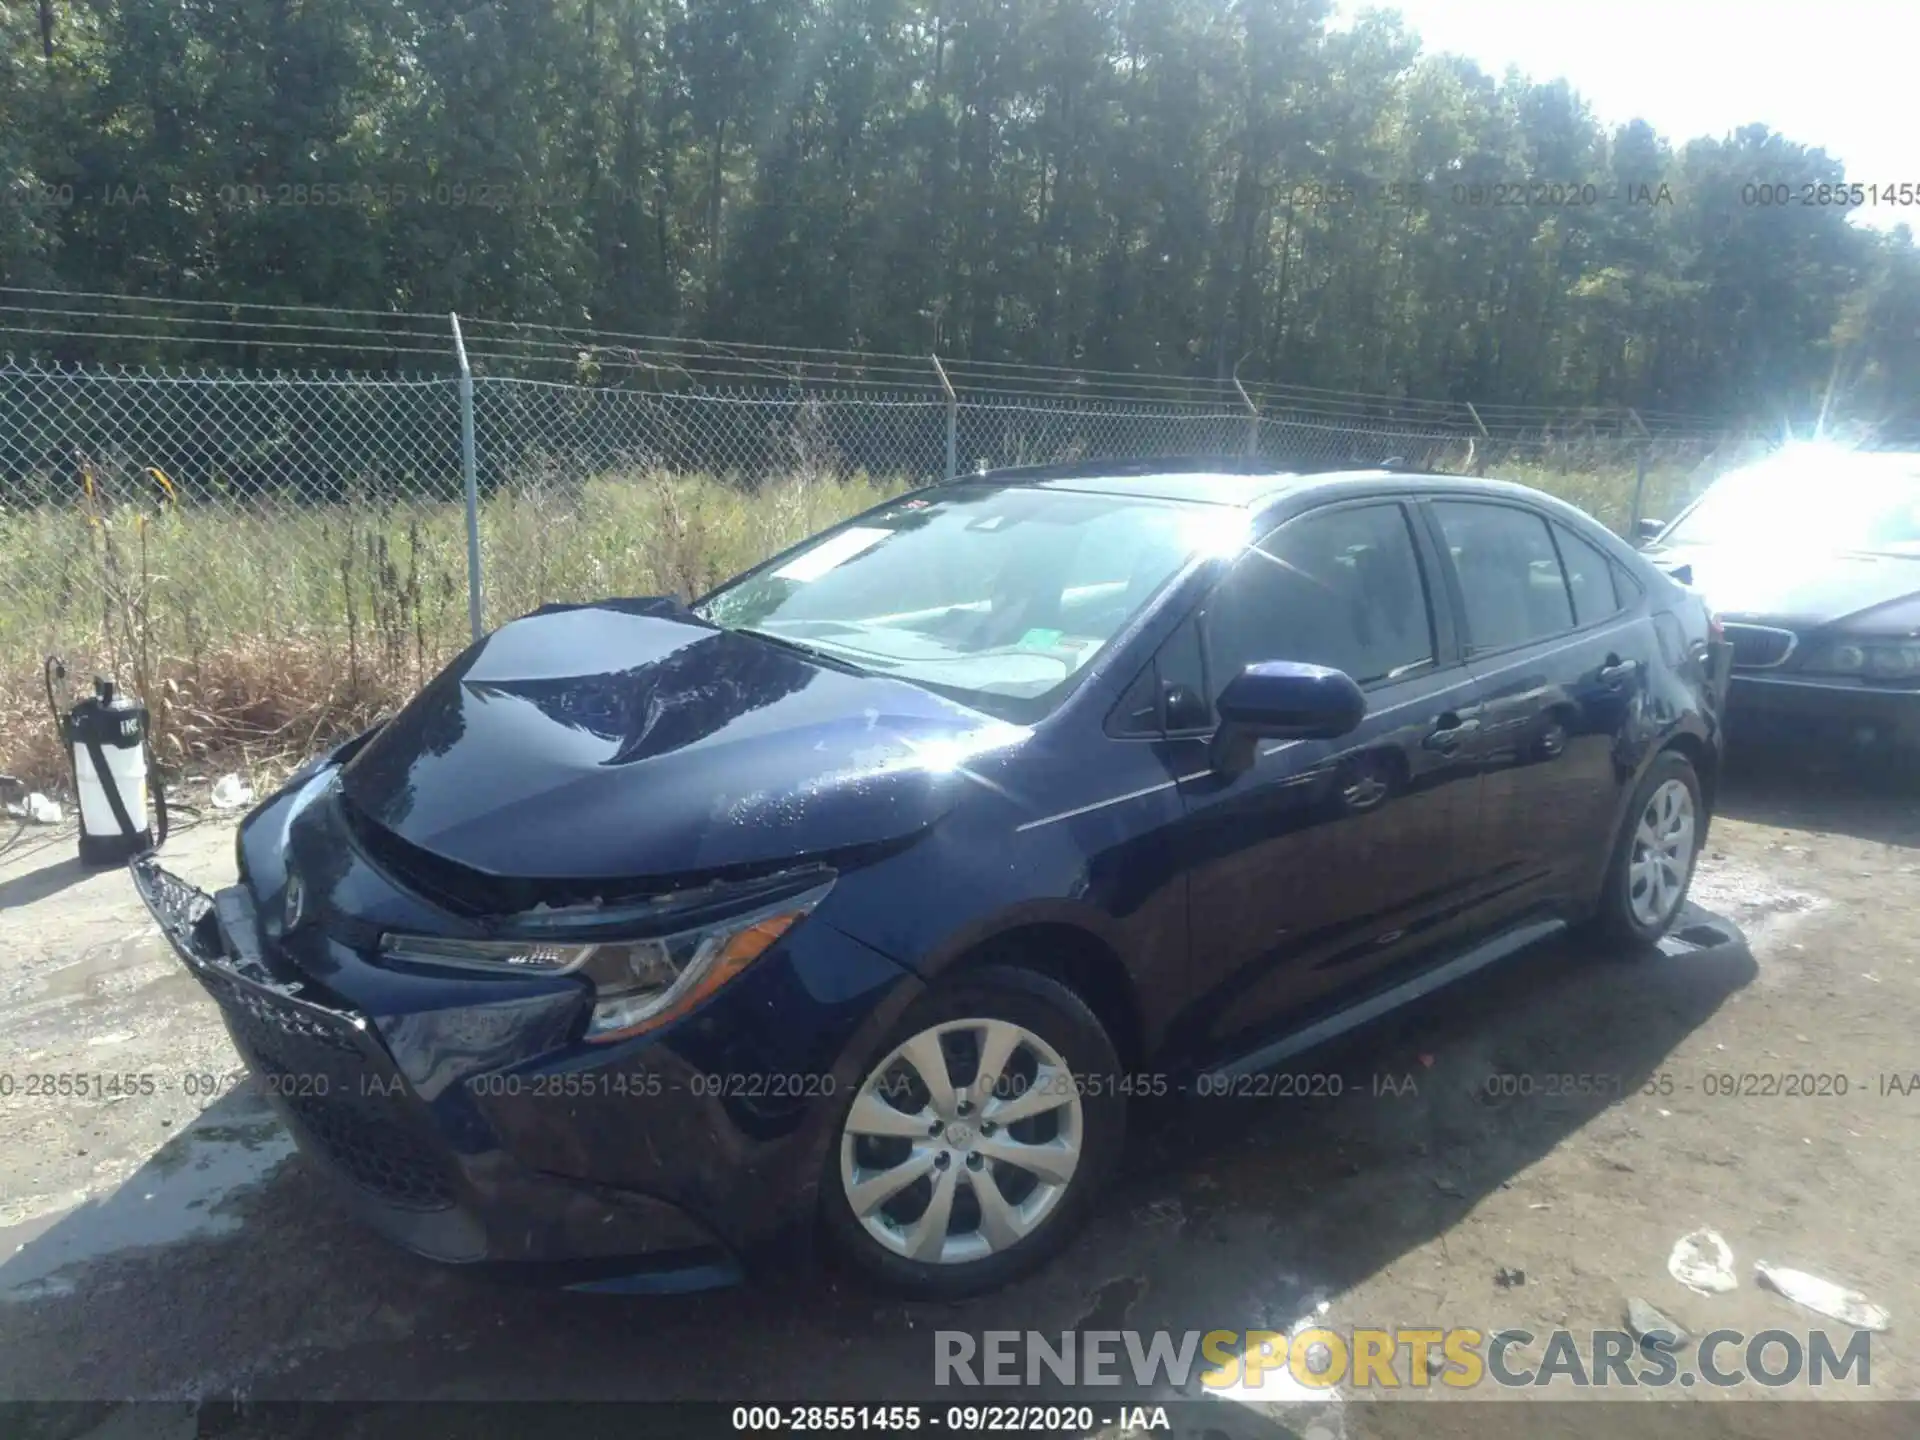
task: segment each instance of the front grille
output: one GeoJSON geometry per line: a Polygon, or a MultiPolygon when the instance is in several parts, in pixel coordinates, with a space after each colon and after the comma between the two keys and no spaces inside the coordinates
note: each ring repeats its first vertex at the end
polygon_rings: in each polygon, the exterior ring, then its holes
{"type": "Polygon", "coordinates": [[[204,964],[206,957],[219,954],[223,948],[215,919],[215,908],[210,898],[203,892],[150,861],[132,866],[136,887],[165,934],[184,947],[183,956],[204,964]]]}
{"type": "Polygon", "coordinates": [[[421,1148],[411,1126],[376,1112],[372,1102],[357,1101],[345,1103],[333,1096],[317,1097],[293,1092],[283,1097],[309,1135],[355,1183],[394,1207],[431,1212],[451,1208],[455,1200],[438,1158],[421,1148]]]}
{"type": "Polygon", "coordinates": [[[397,1073],[377,1063],[369,1052],[374,1043],[351,1016],[287,998],[223,972],[219,966],[206,966],[197,973],[226,1016],[236,1042],[269,1093],[282,1100],[307,1138],[353,1182],[388,1204],[417,1211],[450,1208],[455,1201],[444,1162],[405,1107],[410,1103],[397,1073]]]}
{"type": "Polygon", "coordinates": [[[299,1140],[318,1151],[354,1184],[390,1205],[417,1211],[443,1210],[454,1205],[450,1166],[414,1111],[411,1094],[361,1016],[305,998],[302,984],[277,981],[261,948],[247,894],[235,886],[212,898],[146,859],[130,866],[135,886],[177,953],[219,1006],[238,1049],[272,1097],[283,1101],[299,1140]]]}
{"type": "Polygon", "coordinates": [[[1732,623],[1723,626],[1726,638],[1733,646],[1733,664],[1736,669],[1756,669],[1777,667],[1787,660],[1797,645],[1797,636],[1794,631],[1773,627],[1732,623]]]}

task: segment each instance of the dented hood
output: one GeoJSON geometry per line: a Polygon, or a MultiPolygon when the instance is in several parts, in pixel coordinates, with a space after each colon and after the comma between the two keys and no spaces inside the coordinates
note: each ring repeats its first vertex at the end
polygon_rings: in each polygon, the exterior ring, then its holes
{"type": "Polygon", "coordinates": [[[751,866],[900,839],[938,820],[962,793],[950,758],[981,745],[1006,744],[1013,727],[904,682],[831,668],[769,641],[708,625],[667,599],[551,608],[506,625],[473,646],[408,704],[342,771],[341,791],[364,819],[435,855],[488,874],[536,879],[631,879],[751,866]]]}

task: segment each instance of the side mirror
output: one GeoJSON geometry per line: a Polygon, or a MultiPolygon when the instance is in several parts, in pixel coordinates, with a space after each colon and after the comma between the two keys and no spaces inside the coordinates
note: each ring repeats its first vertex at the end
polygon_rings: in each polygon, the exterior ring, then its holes
{"type": "Polygon", "coordinates": [[[1330,739],[1346,735],[1358,727],[1366,711],[1365,697],[1356,682],[1341,670],[1305,663],[1276,661],[1252,664],[1225,686],[1216,705],[1222,721],[1213,741],[1213,766],[1227,774],[1239,773],[1252,764],[1255,743],[1261,739],[1330,739]]]}
{"type": "Polygon", "coordinates": [[[1666,527],[1667,521],[1650,517],[1642,517],[1636,522],[1634,538],[1637,542],[1644,544],[1657,538],[1666,527]]]}

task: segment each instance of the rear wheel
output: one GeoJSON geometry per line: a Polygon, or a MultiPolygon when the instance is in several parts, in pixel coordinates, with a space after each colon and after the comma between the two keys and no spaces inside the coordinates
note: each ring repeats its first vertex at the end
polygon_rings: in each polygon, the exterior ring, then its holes
{"type": "Polygon", "coordinates": [[[1637,789],[1617,839],[1593,927],[1599,937],[1617,944],[1648,946],[1659,940],[1672,926],[1684,906],[1699,848],[1704,811],[1698,778],[1689,760],[1675,750],[1658,755],[1637,789]]]}
{"type": "Polygon", "coordinates": [[[843,1111],[822,1189],[824,1222],[836,1251],[867,1278],[892,1291],[921,1298],[955,1298],[995,1288],[1040,1266],[1063,1246],[1089,1213],[1124,1139],[1125,1109],[1108,1081],[1119,1068],[1113,1044],[1099,1021],[1075,993],[1046,975],[997,966],[963,973],[924,997],[888,1038],[843,1111]]]}

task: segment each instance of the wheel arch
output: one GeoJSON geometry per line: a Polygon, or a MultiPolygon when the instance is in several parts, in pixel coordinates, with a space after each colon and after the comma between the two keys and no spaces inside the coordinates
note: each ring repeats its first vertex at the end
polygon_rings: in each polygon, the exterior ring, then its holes
{"type": "Polygon", "coordinates": [[[949,948],[929,983],[990,965],[1011,965],[1046,975],[1076,992],[1101,1022],[1126,1068],[1142,1065],[1155,1046],[1155,1028],[1148,1023],[1129,969],[1117,945],[1078,918],[1043,912],[1016,918],[991,931],[949,948]]]}
{"type": "Polygon", "coordinates": [[[1652,764],[1659,753],[1676,752],[1684,756],[1692,766],[1701,791],[1703,814],[1698,837],[1699,844],[1704,845],[1707,829],[1716,810],[1718,771],[1716,753],[1703,737],[1687,730],[1681,730],[1665,740],[1648,763],[1652,764]]]}
{"type": "Polygon", "coordinates": [[[1696,855],[1703,847],[1714,810],[1718,779],[1717,750],[1706,736],[1687,726],[1678,726],[1651,741],[1621,788],[1608,835],[1608,846],[1597,867],[1590,874],[1582,913],[1600,900],[1614,852],[1627,825],[1631,823],[1633,800],[1650,769],[1658,762],[1660,756],[1669,752],[1681,754],[1692,766],[1699,784],[1704,814],[1697,829],[1696,855]]]}

